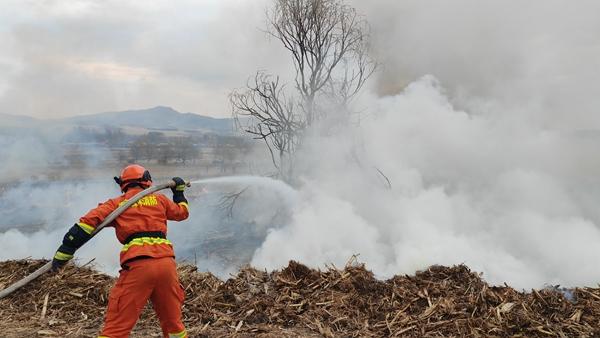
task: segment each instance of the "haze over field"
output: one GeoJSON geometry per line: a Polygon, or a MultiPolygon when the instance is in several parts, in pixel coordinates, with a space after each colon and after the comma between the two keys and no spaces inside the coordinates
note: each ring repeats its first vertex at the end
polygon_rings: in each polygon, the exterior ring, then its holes
{"type": "MultiPolygon", "coordinates": [[[[276,204],[277,194],[263,189],[240,199],[234,222],[261,229],[253,246],[252,265],[276,269],[292,258],[316,267],[331,262],[342,266],[353,253],[381,278],[401,273],[410,273],[433,264],[467,264],[493,283],[507,282],[517,287],[540,287],[545,284],[594,285],[600,281],[600,213],[596,205],[600,199],[599,118],[600,66],[600,3],[591,0],[565,4],[561,1],[455,1],[451,2],[382,0],[349,2],[371,23],[372,52],[382,65],[355,103],[355,109],[362,112],[361,123],[327,135],[316,133],[306,141],[297,161],[299,202],[292,206],[276,204]]],[[[11,0],[0,5],[0,36],[8,45],[0,55],[0,113],[50,118],[162,105],[217,117],[229,117],[228,92],[242,85],[256,69],[268,69],[285,77],[291,74],[284,49],[261,30],[268,1],[239,1],[167,2],[101,2],[85,1],[32,3],[11,0]]],[[[31,217],[31,198],[48,208],[34,220],[47,224],[36,233],[13,230],[0,233],[0,246],[12,248],[0,253],[0,259],[50,256],[64,231],[83,212],[116,192],[108,174],[91,182],[59,182],[33,187],[31,181],[8,187],[0,196],[3,216],[14,224],[31,217]]],[[[223,215],[210,208],[219,198],[201,195],[192,204],[192,218],[184,224],[173,225],[174,240],[192,252],[191,238],[200,240],[207,230],[222,222],[223,215]]],[[[43,148],[37,134],[0,149],[6,167],[26,170],[25,162],[44,166],[46,157],[61,157],[60,152],[43,148]]],[[[108,270],[115,269],[118,246],[108,233],[81,252],[83,257],[98,256],[108,270]]],[[[3,131],[0,140],[12,140],[9,129],[3,131]]],[[[201,262],[205,268],[216,262],[201,262]]]]}

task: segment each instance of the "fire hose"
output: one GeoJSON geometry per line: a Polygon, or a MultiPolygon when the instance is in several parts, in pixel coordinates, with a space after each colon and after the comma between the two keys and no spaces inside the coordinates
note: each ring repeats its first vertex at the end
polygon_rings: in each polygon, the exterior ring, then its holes
{"type": "MultiPolygon", "coordinates": [[[[171,188],[175,186],[175,181],[162,184],[150,187],[136,194],[124,204],[120,206],[107,216],[103,222],[97,226],[95,230],[91,234],[92,238],[94,236],[105,227],[112,222],[122,213],[142,198],[153,193],[167,188],[171,188]]],[[[29,275],[11,285],[7,288],[1,291],[0,292],[0,299],[5,297],[34,280],[45,273],[51,270],[52,266],[52,261],[50,261],[29,275]]],[[[190,182],[185,185],[190,186],[190,182]]]]}

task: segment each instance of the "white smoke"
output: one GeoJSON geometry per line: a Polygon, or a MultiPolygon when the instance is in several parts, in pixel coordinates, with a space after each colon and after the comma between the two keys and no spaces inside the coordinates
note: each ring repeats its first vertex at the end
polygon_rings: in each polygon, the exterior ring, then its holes
{"type": "Polygon", "coordinates": [[[487,280],[494,283],[507,282],[517,287],[540,287],[547,283],[569,285],[594,285],[600,278],[596,263],[600,257],[600,220],[596,213],[585,207],[600,197],[593,186],[585,186],[590,181],[580,163],[593,153],[571,152],[587,140],[512,122],[510,117],[504,119],[495,115],[474,115],[455,109],[435,78],[427,76],[411,84],[401,95],[371,100],[374,113],[361,126],[342,136],[312,139],[302,155],[306,182],[302,190],[304,201],[293,211],[293,221],[286,227],[272,231],[254,257],[252,263],[269,269],[278,268],[292,258],[316,267],[329,262],[343,265],[352,254],[360,254],[360,259],[380,277],[412,272],[436,264],[448,265],[463,263],[482,273],[487,280]],[[378,172],[377,168],[391,181],[391,190],[378,172]],[[362,143],[352,141],[357,134],[362,143]]]}
{"type": "Polygon", "coordinates": [[[343,136],[314,138],[305,150],[302,172],[306,183],[300,194],[306,199],[295,210],[291,225],[272,232],[252,260],[255,265],[274,269],[294,258],[318,267],[327,262],[343,264],[351,253],[359,253],[362,260],[381,277],[412,272],[430,265],[465,263],[495,283],[508,282],[519,287],[539,287],[547,283],[574,285],[595,285],[600,279],[600,272],[595,265],[600,256],[600,214],[597,207],[600,163],[597,153],[600,142],[597,96],[600,72],[599,50],[594,35],[600,26],[598,1],[582,1],[566,5],[564,1],[473,1],[384,0],[378,1],[351,1],[372,25],[373,54],[384,64],[374,78],[372,91],[380,95],[364,101],[360,109],[366,113],[361,127],[343,136]],[[391,180],[392,189],[387,189],[387,182],[378,169],[391,180]],[[443,85],[429,76],[415,80],[432,73],[443,85]]]}
{"type": "Polygon", "coordinates": [[[373,29],[371,37],[375,56],[382,62],[382,71],[378,73],[374,82],[377,92],[386,95],[397,94],[409,83],[426,74],[433,74],[443,83],[454,103],[469,107],[477,106],[477,114],[484,113],[491,103],[503,106],[503,115],[512,114],[521,123],[534,123],[556,129],[600,127],[597,111],[597,94],[600,90],[600,82],[596,80],[600,75],[600,52],[595,32],[600,31],[600,1],[586,0],[568,3],[561,0],[489,0],[484,2],[475,0],[438,1],[434,0],[391,0],[363,1],[349,0],[366,17],[373,29]]]}

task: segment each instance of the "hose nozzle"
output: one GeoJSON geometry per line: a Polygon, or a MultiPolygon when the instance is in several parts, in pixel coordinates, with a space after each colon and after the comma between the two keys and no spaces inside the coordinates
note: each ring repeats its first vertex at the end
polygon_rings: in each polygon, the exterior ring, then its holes
{"type": "MultiPolygon", "coordinates": [[[[167,183],[170,188],[175,188],[177,183],[176,182],[171,180],[167,183]]],[[[191,182],[187,181],[189,182],[185,182],[185,186],[187,187],[191,187],[191,182]]]]}

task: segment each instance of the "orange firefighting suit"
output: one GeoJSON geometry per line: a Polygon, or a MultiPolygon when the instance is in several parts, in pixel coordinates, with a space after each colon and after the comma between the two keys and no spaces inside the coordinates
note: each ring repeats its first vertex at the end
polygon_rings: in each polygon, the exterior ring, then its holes
{"type": "MultiPolygon", "coordinates": [[[[100,337],[121,338],[128,337],[149,298],[157,315],[165,338],[188,338],[187,334],[181,320],[181,309],[184,298],[184,292],[178,280],[172,245],[166,238],[167,228],[167,220],[181,221],[189,217],[187,202],[175,203],[159,192],[145,196],[126,210],[109,225],[115,227],[117,238],[123,245],[120,255],[121,271],[117,282],[110,292],[104,327],[100,337]]],[[[127,190],[123,195],[100,204],[81,218],[78,226],[89,234],[113,211],[137,193],[141,191],[142,187],[134,187],[127,190]]]]}

